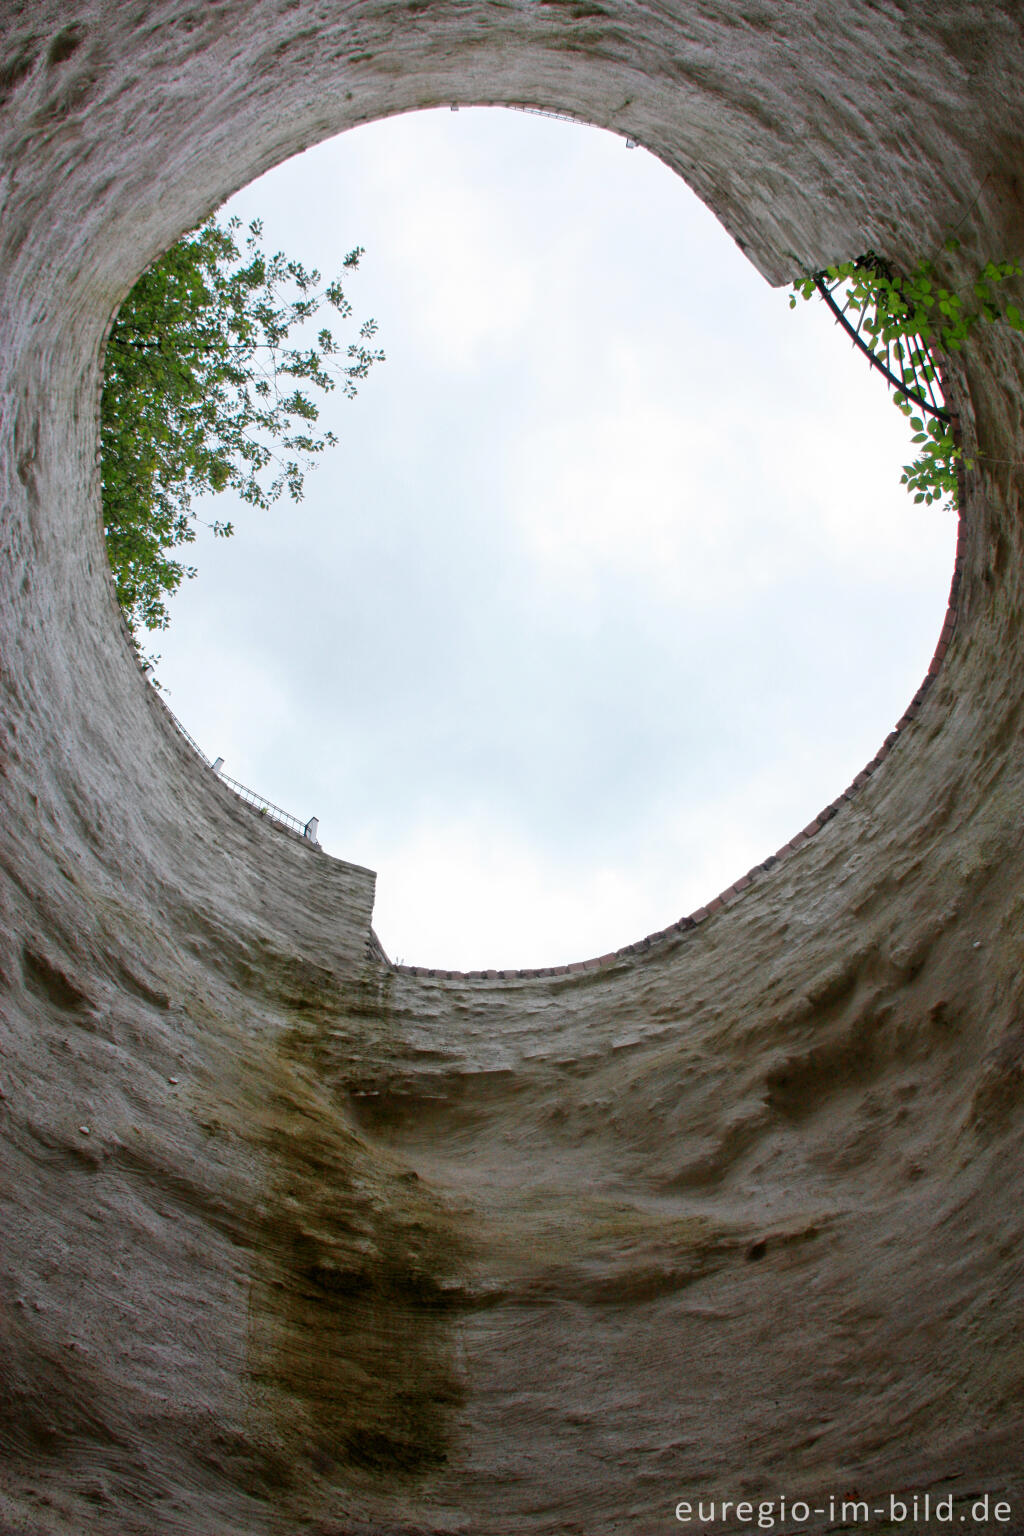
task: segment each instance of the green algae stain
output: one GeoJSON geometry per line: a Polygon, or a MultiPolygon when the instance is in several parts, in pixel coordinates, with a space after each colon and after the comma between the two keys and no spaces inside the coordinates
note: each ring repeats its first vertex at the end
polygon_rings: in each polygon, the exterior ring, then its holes
{"type": "Polygon", "coordinates": [[[254,1271],[250,1293],[249,1370],[256,1395],[271,1416],[286,1464],[330,1476],[332,1469],[358,1471],[368,1478],[420,1475],[444,1466],[452,1450],[453,1422],[464,1399],[454,1356],[455,1311],[465,1250],[453,1216],[430,1190],[385,1150],[376,1148],[355,1130],[345,1112],[343,1037],[373,1029],[373,989],[355,988],[346,999],[333,984],[316,995],[289,999],[295,1025],[248,1067],[249,1137],[267,1166],[265,1193],[254,1222],[254,1271]]]}

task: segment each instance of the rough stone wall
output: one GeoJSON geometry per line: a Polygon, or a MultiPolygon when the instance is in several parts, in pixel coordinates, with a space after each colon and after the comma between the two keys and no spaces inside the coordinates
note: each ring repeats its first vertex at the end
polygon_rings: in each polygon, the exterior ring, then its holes
{"type": "Polygon", "coordinates": [[[0,614],[4,811],[0,832],[1,1521],[24,1533],[474,1532],[669,1532],[677,1498],[1016,1489],[1018,1520],[1024,1421],[1022,1147],[1024,843],[1020,341],[994,335],[973,348],[954,384],[975,469],[967,476],[958,623],[941,673],[885,763],[819,834],[695,930],[580,975],[475,982],[394,973],[370,946],[372,876],[282,836],[241,807],[177,738],[138,672],[118,624],[102,551],[95,466],[100,346],[112,310],[149,260],[231,191],[302,145],[381,114],[444,102],[514,101],[569,111],[636,137],[686,176],[773,281],[870,246],[898,260],[933,252],[956,226],[965,263],[1023,249],[1024,42],[1016,6],[946,0],[811,7],[793,0],[350,3],[39,1],[3,7],[0,269],[3,534],[0,614]]]}

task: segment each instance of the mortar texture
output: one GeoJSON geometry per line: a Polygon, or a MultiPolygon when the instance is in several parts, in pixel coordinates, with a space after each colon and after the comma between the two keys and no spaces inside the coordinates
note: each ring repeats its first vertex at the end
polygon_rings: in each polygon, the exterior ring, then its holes
{"type": "Polygon", "coordinates": [[[509,979],[410,975],[387,965],[371,938],[373,876],[277,831],[240,804],[179,738],[135,663],[117,614],[103,551],[96,466],[101,346],[112,312],[147,263],[234,190],[296,150],[358,122],[435,103],[519,102],[569,112],[639,140],[691,182],[770,281],[871,248],[908,265],[959,232],[950,278],[1024,248],[1024,45],[1019,7],[990,0],[853,0],[818,8],[792,0],[412,0],[31,0],[0,14],[3,600],[0,604],[4,818],[1,826],[0,1529],[30,1536],[277,1533],[654,1533],[676,1529],[676,1500],[988,1492],[1020,1501],[1024,1436],[1024,826],[1020,340],[992,330],[949,376],[969,454],[957,623],[942,669],[887,759],[817,835],[694,928],[581,973],[509,979]]]}

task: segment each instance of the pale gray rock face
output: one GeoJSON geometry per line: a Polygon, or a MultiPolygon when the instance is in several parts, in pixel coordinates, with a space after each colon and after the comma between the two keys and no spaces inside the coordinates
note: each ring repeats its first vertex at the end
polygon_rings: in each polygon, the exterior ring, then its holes
{"type": "Polygon", "coordinates": [[[0,1404],[0,1528],[39,1533],[473,1532],[669,1532],[678,1499],[910,1495],[916,1489],[1009,1492],[1018,1522],[1024,1418],[1024,1150],[1021,347],[1013,335],[978,342],[953,381],[975,465],[966,478],[964,559],[956,627],[944,666],[888,758],[819,833],[698,926],[586,971],[538,978],[451,979],[391,969],[371,944],[373,877],[262,823],[192,755],[137,668],[118,619],[102,547],[96,470],[99,357],[110,314],[149,260],[239,186],[306,144],[384,114],[440,103],[521,102],[567,111],[640,140],[688,179],[772,282],[868,248],[911,263],[958,229],[962,264],[1024,250],[1024,50],[1017,8],[983,0],[817,6],[785,0],[358,3],[39,1],[3,7],[0,301],[3,328],[2,769],[0,1404]]]}

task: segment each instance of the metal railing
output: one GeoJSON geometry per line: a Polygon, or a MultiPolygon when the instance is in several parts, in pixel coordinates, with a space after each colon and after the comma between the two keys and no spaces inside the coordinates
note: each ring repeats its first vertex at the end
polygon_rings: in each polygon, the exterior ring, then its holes
{"type": "Polygon", "coordinates": [[[594,126],[586,120],[564,112],[534,106],[512,103],[508,103],[509,110],[517,111],[572,123],[583,126],[594,126]]]}
{"type": "Polygon", "coordinates": [[[211,760],[206,756],[188,731],[168,707],[164,705],[173,724],[178,732],[207,766],[213,767],[211,760]]]}
{"type": "Polygon", "coordinates": [[[305,823],[272,802],[226,775],[222,769],[217,769],[218,777],[233,790],[236,795],[260,814],[277,822],[317,845],[316,833],[319,824],[316,817],[305,823]]]}
{"type": "MultiPolygon", "coordinates": [[[[816,288],[837,321],[875,369],[883,375],[890,387],[927,413],[944,422],[949,421],[949,411],[944,400],[936,368],[927,344],[920,336],[904,338],[900,341],[887,342],[880,336],[864,330],[870,309],[855,304],[847,290],[844,303],[840,303],[845,279],[830,279],[827,273],[817,273],[813,279],[816,288]],[[849,315],[851,306],[858,317],[855,325],[849,315]],[[912,380],[904,376],[909,371],[913,376],[912,380]],[[924,389],[917,387],[918,380],[924,389]]],[[[878,270],[888,277],[892,275],[885,263],[876,258],[862,258],[857,265],[869,271],[878,270]]]]}
{"type": "MultiPolygon", "coordinates": [[[[597,127],[588,120],[569,113],[545,108],[515,103],[506,103],[508,109],[587,127],[597,127]]],[[[639,147],[639,142],[631,137],[625,136],[625,144],[628,149],[633,149],[639,147]]],[[[458,110],[453,103],[452,110],[458,110]]]]}
{"type": "Polygon", "coordinates": [[[174,727],[200,759],[217,774],[218,778],[259,815],[269,818],[318,847],[318,817],[313,817],[305,822],[227,775],[222,771],[223,757],[212,762],[201,749],[188,731],[161,698],[161,703],[174,727]]]}

